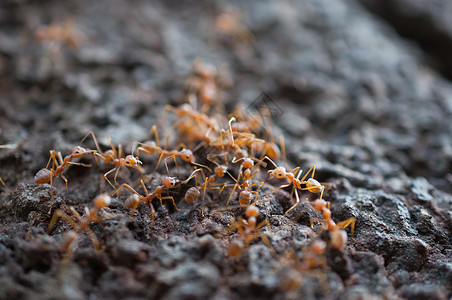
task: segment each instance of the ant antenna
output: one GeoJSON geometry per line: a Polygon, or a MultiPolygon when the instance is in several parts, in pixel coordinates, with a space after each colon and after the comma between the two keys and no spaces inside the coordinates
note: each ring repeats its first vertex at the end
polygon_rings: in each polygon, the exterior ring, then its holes
{"type": "Polygon", "coordinates": [[[270,157],[266,156],[263,158],[263,160],[266,159],[270,161],[276,169],[278,166],[277,165],[270,157]]]}
{"type": "Polygon", "coordinates": [[[235,117],[231,117],[229,121],[228,120],[230,134],[232,143],[232,146],[236,146],[235,145],[233,134],[231,123],[234,121],[236,121],[236,118],[235,117]]]}

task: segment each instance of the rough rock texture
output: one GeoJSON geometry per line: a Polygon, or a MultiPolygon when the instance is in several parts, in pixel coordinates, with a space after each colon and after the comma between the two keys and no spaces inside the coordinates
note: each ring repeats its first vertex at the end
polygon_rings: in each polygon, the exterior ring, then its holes
{"type": "MultiPolygon", "coordinates": [[[[27,298],[110,299],[114,298],[219,299],[383,299],[449,299],[452,295],[452,85],[441,76],[450,77],[450,64],[432,68],[424,57],[443,63],[446,57],[426,45],[419,35],[411,35],[394,25],[399,32],[418,41],[426,52],[413,43],[401,38],[391,25],[415,16],[430,24],[438,34],[427,36],[450,50],[452,26],[447,17],[451,7],[447,0],[425,1],[360,1],[330,0],[210,2],[167,1],[163,2],[132,1],[125,5],[123,1],[9,1],[0,3],[0,144],[16,144],[14,149],[0,149],[0,176],[13,191],[0,190],[0,299],[27,298]],[[109,167],[98,166],[88,157],[81,161],[94,164],[92,168],[72,167],[65,175],[69,181],[68,197],[60,177],[55,182],[52,202],[48,185],[36,186],[32,176],[47,163],[50,148],[67,155],[90,129],[96,133],[102,146],[108,147],[108,138],[130,150],[133,142],[145,140],[151,126],[160,120],[161,109],[168,103],[177,105],[183,102],[183,84],[196,58],[228,67],[234,86],[225,93],[224,103],[230,111],[238,101],[248,105],[264,90],[276,103],[275,132],[285,135],[289,169],[299,165],[305,170],[316,163],[316,177],[333,185],[324,198],[330,202],[333,219],[338,222],[353,216],[357,221],[355,233],[344,250],[327,249],[323,267],[301,272],[288,260],[287,251],[291,248],[300,260],[306,255],[306,246],[317,236],[328,242],[328,236],[315,220],[319,218],[310,204],[303,202],[288,215],[288,221],[280,225],[283,214],[294,203],[287,191],[279,190],[270,201],[261,203],[259,221],[269,219],[272,231],[264,231],[271,241],[274,252],[257,239],[239,259],[226,258],[226,249],[234,234],[219,237],[241,210],[212,211],[225,205],[227,195],[214,202],[215,192],[209,193],[203,218],[200,203],[190,204],[182,200],[186,188],[181,187],[171,192],[181,210],[154,202],[157,211],[155,223],[152,227],[148,206],[141,206],[132,218],[124,205],[125,195],[119,196],[105,212],[108,219],[92,227],[101,244],[102,251],[96,252],[86,235],[82,235],[72,258],[66,261],[60,247],[64,233],[72,227],[60,220],[50,235],[45,234],[51,216],[50,207],[68,211],[72,205],[80,212],[102,191],[112,191],[102,177],[109,167]],[[39,27],[53,23],[63,24],[70,18],[82,40],[78,48],[45,44],[32,38],[39,27]],[[215,17],[230,6],[238,8],[244,24],[255,36],[251,45],[215,31],[213,24],[215,17]],[[385,11],[382,18],[369,12],[366,7],[377,13],[385,11]]],[[[137,172],[120,171],[118,182],[130,182],[140,177],[137,172]]],[[[271,180],[261,188],[266,194],[281,183],[271,180]]],[[[181,167],[181,177],[187,176],[191,170],[181,167]]],[[[159,174],[148,186],[156,187],[159,174]]]]}

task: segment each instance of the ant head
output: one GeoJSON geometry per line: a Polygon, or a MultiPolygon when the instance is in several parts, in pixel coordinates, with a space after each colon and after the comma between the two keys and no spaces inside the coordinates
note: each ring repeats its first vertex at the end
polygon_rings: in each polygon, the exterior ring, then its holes
{"type": "Polygon", "coordinates": [[[269,175],[275,177],[279,179],[285,178],[287,173],[285,168],[283,167],[278,167],[272,170],[268,171],[269,175]]]}
{"type": "Polygon", "coordinates": [[[227,170],[227,166],[217,166],[214,170],[216,176],[221,177],[222,177],[226,174],[227,170]]]}
{"type": "Polygon", "coordinates": [[[139,157],[135,157],[132,155],[127,155],[125,158],[125,165],[131,167],[137,166],[141,164],[143,163],[137,158],[139,157]]]}
{"type": "Polygon", "coordinates": [[[75,158],[80,157],[82,156],[88,152],[85,148],[79,146],[75,146],[77,147],[74,147],[71,153],[71,155],[75,158]]]}
{"type": "Polygon", "coordinates": [[[259,214],[259,210],[256,206],[252,205],[251,205],[246,209],[245,214],[248,218],[253,217],[257,217],[259,214]]]}
{"type": "Polygon", "coordinates": [[[178,179],[174,177],[164,177],[162,180],[162,185],[164,185],[167,189],[168,187],[168,189],[173,187],[178,183],[178,179]]]}
{"type": "Polygon", "coordinates": [[[247,169],[249,169],[253,167],[254,165],[254,164],[253,160],[249,158],[245,158],[243,162],[242,161],[242,166],[247,169]]]}
{"type": "Polygon", "coordinates": [[[194,160],[193,154],[191,150],[187,149],[182,149],[180,152],[181,157],[184,161],[189,162],[193,162],[194,160]]]}

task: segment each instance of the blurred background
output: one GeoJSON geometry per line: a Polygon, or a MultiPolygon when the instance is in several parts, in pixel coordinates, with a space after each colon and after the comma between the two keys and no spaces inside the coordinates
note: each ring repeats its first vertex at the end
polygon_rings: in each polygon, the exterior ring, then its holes
{"type": "MultiPolygon", "coordinates": [[[[32,159],[31,154],[46,156],[50,148],[69,149],[92,129],[104,144],[111,137],[115,143],[127,144],[137,140],[143,140],[166,104],[179,104],[186,101],[183,96],[183,83],[193,71],[193,60],[199,59],[222,69],[231,84],[223,93],[223,101],[230,113],[236,103],[250,104],[264,90],[282,110],[275,121],[288,140],[288,156],[295,164],[326,159],[357,171],[383,178],[402,176],[425,176],[439,189],[451,191],[452,131],[450,119],[452,113],[451,72],[452,24],[447,17],[452,10],[452,4],[447,0],[423,1],[407,0],[385,1],[240,1],[236,2],[202,1],[195,5],[188,1],[66,1],[16,1],[6,0],[0,6],[0,144],[20,144],[24,153],[20,158],[35,171],[45,160],[32,159]]],[[[14,164],[9,154],[0,154],[2,166],[14,164]]]]}

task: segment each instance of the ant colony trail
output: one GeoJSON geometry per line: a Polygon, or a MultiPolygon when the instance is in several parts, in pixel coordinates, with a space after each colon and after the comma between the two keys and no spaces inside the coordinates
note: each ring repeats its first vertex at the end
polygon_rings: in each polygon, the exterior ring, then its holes
{"type": "MultiPolygon", "coordinates": [[[[303,172],[302,166],[296,166],[290,171],[286,171],[285,145],[283,136],[274,139],[270,125],[272,121],[265,107],[244,112],[239,105],[232,114],[227,114],[218,96],[223,91],[215,68],[197,60],[194,65],[194,75],[187,80],[186,98],[188,102],[175,106],[164,106],[162,121],[169,130],[164,145],[160,144],[159,131],[156,125],[151,126],[148,140],[134,142],[131,154],[125,155],[121,145],[115,146],[110,137],[107,151],[103,151],[93,131],[88,132],[80,143],[89,144],[88,136],[92,138],[93,150],[77,146],[64,159],[60,151],[50,149],[50,157],[46,166],[35,175],[35,183],[39,185],[50,184],[50,202],[54,200],[54,178],[62,177],[66,185],[66,199],[70,198],[68,187],[71,183],[64,174],[72,166],[93,167],[108,185],[102,184],[103,192],[94,198],[92,204],[85,207],[83,213],[79,213],[75,207],[62,204],[57,208],[50,206],[52,216],[48,225],[47,235],[57,231],[63,235],[60,239],[61,262],[58,273],[64,273],[76,253],[85,232],[97,253],[101,253],[105,246],[104,241],[98,237],[94,229],[114,220],[123,219],[125,226],[133,223],[135,218],[151,217],[147,230],[158,230],[159,218],[164,218],[161,209],[169,210],[169,214],[193,207],[200,208],[199,220],[225,217],[230,218],[225,227],[216,231],[213,237],[224,242],[225,259],[240,261],[252,245],[262,244],[282,266],[290,260],[294,270],[301,276],[316,274],[325,282],[326,252],[335,249],[340,250],[346,247],[348,234],[344,229],[349,226],[354,234],[355,221],[352,217],[344,221],[334,220],[329,203],[324,198],[332,184],[322,183],[315,179],[316,165],[310,166],[307,172],[303,172]],[[289,226],[296,214],[296,207],[303,203],[310,205],[315,213],[309,221],[310,237],[305,243],[300,259],[295,254],[295,249],[279,249],[276,243],[279,226],[289,226]],[[290,205],[270,222],[267,215],[260,215],[260,206],[277,205],[280,192],[290,193],[290,205]],[[127,210],[123,213],[113,213],[110,207],[112,203],[127,210]],[[81,158],[92,161],[88,164],[73,161],[81,158]],[[61,222],[69,224],[71,228],[64,230],[61,222]],[[311,200],[303,200],[302,196],[304,192],[311,200]],[[166,205],[167,199],[172,203],[172,207],[166,205]],[[167,174],[161,177],[160,170],[167,174]],[[174,115],[177,120],[170,123],[174,115]],[[113,173],[113,180],[108,178],[113,173]],[[231,217],[232,211],[237,216],[231,217]],[[164,168],[160,165],[163,159],[164,168]],[[132,168],[139,172],[131,172],[132,168]]],[[[299,289],[304,283],[289,277],[281,289],[289,291],[299,289]]]]}

